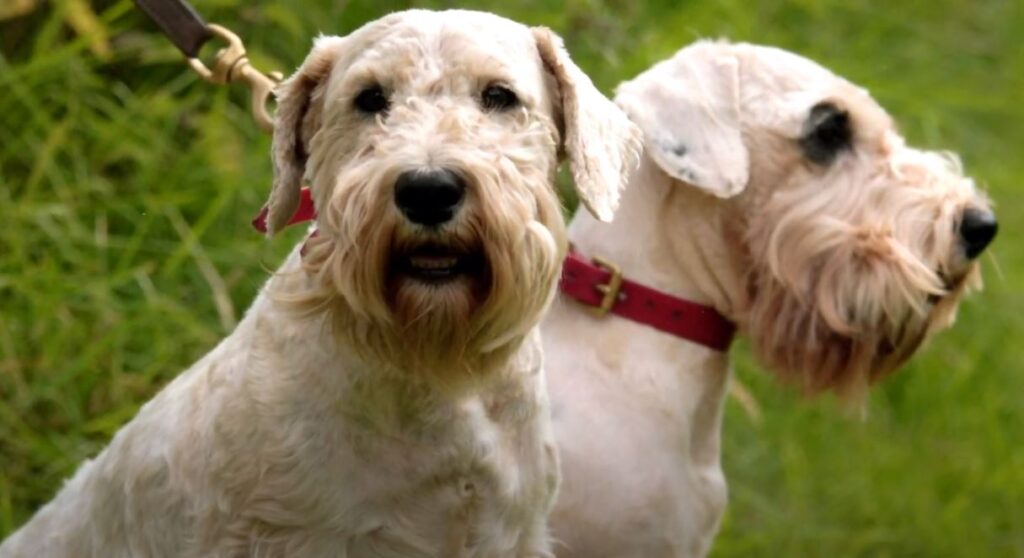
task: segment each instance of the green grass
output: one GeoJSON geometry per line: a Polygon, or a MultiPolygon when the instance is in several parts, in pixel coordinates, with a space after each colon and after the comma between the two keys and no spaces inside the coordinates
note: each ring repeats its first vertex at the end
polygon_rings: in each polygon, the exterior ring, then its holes
{"type": "MultiPolygon", "coordinates": [[[[898,119],[913,144],[956,150],[997,203],[1003,231],[985,265],[987,290],[963,304],[959,322],[871,396],[865,419],[842,410],[829,399],[805,401],[777,385],[740,347],[737,372],[764,407],[764,420],[755,424],[731,399],[727,406],[723,457],[731,485],[730,505],[714,556],[883,557],[1024,556],[1024,297],[1024,260],[1019,182],[1024,174],[1024,47],[1024,5],[1018,0],[900,0],[781,0],[627,1],[482,0],[459,5],[487,9],[530,23],[547,24],[562,34],[579,62],[605,91],[698,37],[727,37],[777,45],[808,55],[869,89],[898,119]]],[[[0,23],[0,537],[16,527],[161,386],[225,335],[299,231],[268,244],[249,229],[248,220],[260,206],[270,183],[269,141],[248,118],[245,92],[201,84],[180,62],[178,53],[141,18],[128,0],[59,0],[20,19],[0,23]],[[98,19],[81,20],[81,7],[91,5],[98,19]]],[[[318,32],[343,33],[406,2],[260,1],[194,0],[207,19],[236,28],[252,47],[252,57],[260,68],[293,70],[318,32]]],[[[433,8],[454,2],[417,2],[433,8]]]]}

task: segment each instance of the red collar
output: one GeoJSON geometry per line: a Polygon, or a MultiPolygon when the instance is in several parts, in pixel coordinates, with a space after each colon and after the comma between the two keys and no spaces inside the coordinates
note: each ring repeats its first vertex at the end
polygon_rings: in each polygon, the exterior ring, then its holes
{"type": "MultiPolygon", "coordinates": [[[[316,212],[314,202],[312,198],[311,191],[308,187],[303,187],[300,192],[300,198],[299,205],[295,213],[285,226],[304,222],[313,221],[316,217],[316,212]]],[[[251,222],[252,226],[258,231],[262,233],[267,233],[267,219],[269,211],[269,207],[265,205],[251,222]]]]}
{"type": "Polygon", "coordinates": [[[563,272],[559,287],[563,293],[592,308],[593,312],[600,317],[611,313],[697,343],[718,351],[727,351],[735,334],[735,325],[712,307],[691,302],[623,278],[618,266],[596,256],[592,262],[585,259],[577,252],[570,250],[563,265],[563,272]]]}
{"type": "MultiPolygon", "coordinates": [[[[611,313],[720,351],[728,350],[735,332],[735,326],[713,308],[685,300],[623,278],[619,267],[601,258],[594,257],[593,264],[571,249],[563,265],[563,274],[559,285],[562,292],[588,306],[600,317],[611,313]]],[[[302,188],[299,206],[287,225],[315,220],[316,214],[309,188],[302,188]]],[[[267,230],[268,207],[264,207],[252,221],[253,227],[264,234],[267,230]]]]}

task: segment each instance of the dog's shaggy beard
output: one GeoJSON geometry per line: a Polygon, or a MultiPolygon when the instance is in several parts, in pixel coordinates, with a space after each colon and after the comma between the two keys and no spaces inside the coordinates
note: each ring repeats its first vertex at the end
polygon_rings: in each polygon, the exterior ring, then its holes
{"type": "Polygon", "coordinates": [[[508,362],[552,299],[566,240],[559,204],[550,183],[551,179],[526,161],[517,162],[512,152],[466,174],[470,183],[466,206],[454,222],[443,227],[444,233],[414,232],[393,207],[392,188],[381,187],[394,183],[401,168],[384,168],[370,160],[347,169],[318,206],[322,208],[318,234],[307,242],[302,266],[311,279],[309,290],[291,301],[308,313],[330,312],[333,331],[362,358],[386,369],[413,371],[429,376],[428,380],[457,385],[476,379],[508,362]],[[440,244],[459,252],[480,254],[482,261],[479,271],[435,284],[414,279],[395,270],[393,257],[423,244],[440,244]]]}
{"type": "Polygon", "coordinates": [[[973,198],[973,185],[959,174],[956,161],[936,155],[909,151],[869,176],[857,178],[855,160],[846,168],[836,168],[812,191],[805,187],[779,190],[751,220],[747,238],[752,266],[748,280],[749,302],[746,325],[759,358],[785,380],[798,385],[808,394],[832,389],[842,396],[857,399],[872,383],[900,367],[932,333],[952,323],[959,298],[971,287],[981,283],[977,265],[958,255],[956,226],[965,202],[973,198]]]}

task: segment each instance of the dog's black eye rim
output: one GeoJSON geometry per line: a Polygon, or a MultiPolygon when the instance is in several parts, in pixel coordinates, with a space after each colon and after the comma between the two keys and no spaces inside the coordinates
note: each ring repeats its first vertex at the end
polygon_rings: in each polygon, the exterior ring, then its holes
{"type": "Polygon", "coordinates": [[[504,86],[496,84],[491,84],[484,89],[481,95],[481,101],[482,105],[486,110],[497,111],[507,111],[520,105],[519,99],[513,91],[504,86]]]}
{"type": "Polygon", "coordinates": [[[375,114],[387,111],[390,105],[390,101],[382,86],[375,84],[363,88],[355,97],[353,103],[356,109],[366,114],[375,114]]]}
{"type": "Polygon", "coordinates": [[[803,136],[800,140],[800,144],[807,159],[819,165],[830,165],[841,152],[852,148],[853,137],[849,113],[833,104],[825,102],[814,106],[811,110],[805,125],[805,131],[803,136]]]}

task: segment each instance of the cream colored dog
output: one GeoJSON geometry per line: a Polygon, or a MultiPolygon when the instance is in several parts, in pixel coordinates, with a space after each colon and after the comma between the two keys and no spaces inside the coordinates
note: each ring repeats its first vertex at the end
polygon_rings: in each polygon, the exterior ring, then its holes
{"type": "MultiPolygon", "coordinates": [[[[776,49],[723,42],[698,42],[619,87],[616,100],[645,133],[647,153],[631,180],[614,223],[606,225],[580,213],[568,233],[579,253],[618,262],[626,278],[718,310],[748,336],[760,360],[778,375],[810,393],[831,389],[854,396],[905,361],[930,333],[951,323],[959,297],[978,277],[976,258],[995,234],[995,220],[986,201],[952,155],[920,151],[906,146],[885,111],[864,91],[806,59],[776,49]]],[[[563,484],[552,520],[560,558],[703,557],[709,548],[727,499],[719,452],[720,425],[729,372],[728,355],[613,315],[597,318],[573,300],[556,303],[542,326],[556,432],[563,466],[563,484]]]]}
{"type": "Polygon", "coordinates": [[[373,22],[345,37],[321,37],[300,69],[281,86],[274,144],[275,181],[268,206],[270,231],[280,229],[297,208],[301,180],[309,179],[318,213],[315,236],[293,252],[265,286],[237,330],[146,405],[97,458],[83,465],[55,498],[0,548],[1,557],[498,557],[550,556],[546,521],[559,479],[536,327],[553,294],[565,247],[563,220],[553,183],[560,149],[567,153],[581,198],[603,219],[612,215],[627,168],[634,166],[641,136],[624,114],[594,88],[551,33],[483,13],[408,11],[373,22]]]}

